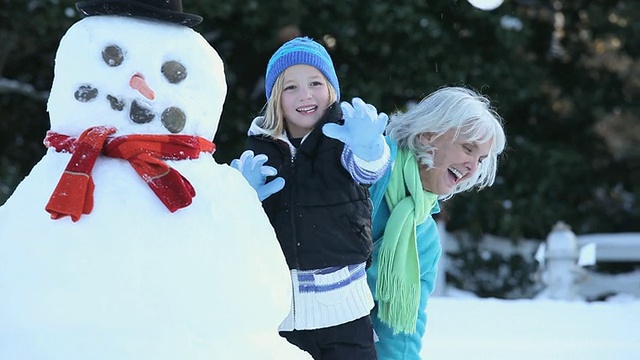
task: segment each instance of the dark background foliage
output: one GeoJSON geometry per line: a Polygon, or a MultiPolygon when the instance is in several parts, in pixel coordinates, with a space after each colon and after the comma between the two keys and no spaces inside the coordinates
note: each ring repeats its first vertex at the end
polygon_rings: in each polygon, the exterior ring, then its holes
{"type": "MultiPolygon", "coordinates": [[[[206,20],[195,28],[216,48],[225,62],[229,92],[216,138],[218,162],[228,162],[241,153],[248,124],[264,105],[263,76],[268,59],[278,46],[295,35],[307,35],[323,43],[331,52],[340,81],[343,101],[358,96],[390,115],[444,85],[466,85],[486,94],[504,119],[508,142],[495,186],[483,191],[461,194],[444,203],[442,217],[451,231],[464,230],[478,236],[488,233],[506,237],[544,239],[555,222],[563,219],[577,233],[640,231],[640,41],[639,3],[632,0],[508,0],[495,11],[479,11],[463,0],[363,0],[335,1],[325,0],[241,1],[183,0],[185,11],[203,16],[206,20]]],[[[4,203],[13,190],[45,152],[42,140],[49,125],[45,102],[52,82],[54,56],[60,39],[68,27],[80,18],[72,0],[0,0],[0,204],[4,203]]]]}

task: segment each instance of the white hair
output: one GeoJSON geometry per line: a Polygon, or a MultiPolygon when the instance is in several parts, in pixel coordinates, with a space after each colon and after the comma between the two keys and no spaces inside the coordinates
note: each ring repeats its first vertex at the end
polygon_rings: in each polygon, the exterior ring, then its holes
{"type": "Polygon", "coordinates": [[[488,99],[472,90],[460,87],[444,87],[432,93],[423,99],[414,107],[404,113],[397,113],[392,115],[386,130],[388,136],[397,142],[399,148],[406,149],[413,151],[419,162],[429,167],[433,167],[433,160],[435,148],[429,144],[424,144],[420,141],[420,135],[426,133],[432,133],[439,137],[450,130],[455,129],[455,141],[461,133],[471,142],[482,143],[493,140],[488,156],[483,160],[474,176],[457,184],[453,191],[442,198],[447,199],[458,193],[466,191],[476,187],[480,190],[494,183],[497,170],[498,156],[504,149],[506,145],[506,138],[502,125],[502,119],[491,107],[488,99]]]}

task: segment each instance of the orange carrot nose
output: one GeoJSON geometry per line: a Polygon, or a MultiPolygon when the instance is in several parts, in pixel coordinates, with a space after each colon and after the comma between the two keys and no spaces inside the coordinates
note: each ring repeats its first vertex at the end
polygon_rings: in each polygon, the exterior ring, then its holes
{"type": "Polygon", "coordinates": [[[131,77],[130,82],[130,86],[140,92],[146,98],[151,100],[155,99],[155,94],[146,82],[142,76],[136,74],[131,77]]]}

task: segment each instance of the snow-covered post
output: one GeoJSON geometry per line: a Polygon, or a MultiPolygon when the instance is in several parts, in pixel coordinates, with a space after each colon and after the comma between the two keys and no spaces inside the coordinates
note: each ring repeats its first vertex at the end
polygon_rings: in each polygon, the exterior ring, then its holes
{"type": "Polygon", "coordinates": [[[545,286],[545,290],[538,296],[553,299],[573,300],[579,298],[577,294],[577,284],[584,279],[583,271],[578,264],[578,260],[580,252],[575,234],[571,230],[569,226],[560,220],[554,226],[543,245],[536,256],[541,263],[542,269],[542,281],[545,286]]]}

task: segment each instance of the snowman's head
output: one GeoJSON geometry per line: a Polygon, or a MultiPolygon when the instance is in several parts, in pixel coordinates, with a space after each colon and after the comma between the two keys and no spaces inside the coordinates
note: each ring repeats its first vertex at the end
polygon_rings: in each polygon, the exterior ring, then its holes
{"type": "Polygon", "coordinates": [[[211,140],[215,135],[227,90],[223,63],[218,54],[202,36],[189,27],[165,22],[113,15],[100,15],[84,18],[73,25],[62,38],[55,59],[54,78],[48,105],[52,130],[72,136],[76,136],[89,127],[103,125],[115,127],[118,131],[117,135],[134,134],[174,134],[197,135],[211,140]]]}

